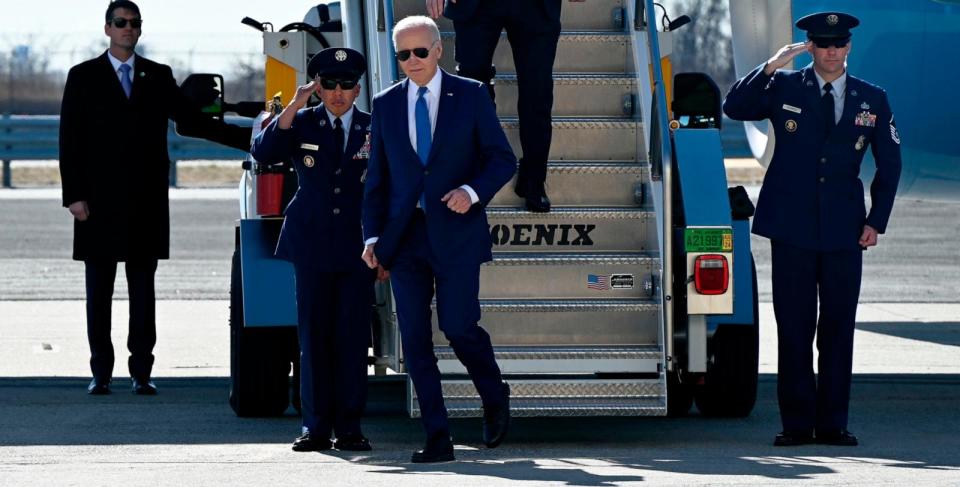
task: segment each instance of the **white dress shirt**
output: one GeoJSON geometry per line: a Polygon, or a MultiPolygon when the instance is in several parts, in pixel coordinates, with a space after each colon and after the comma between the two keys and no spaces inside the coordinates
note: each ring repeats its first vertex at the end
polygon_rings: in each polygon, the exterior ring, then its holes
{"type": "MultiPolygon", "coordinates": [[[[436,73],[426,85],[427,91],[423,96],[427,105],[431,126],[431,139],[435,133],[436,127],[442,82],[442,77],[441,70],[437,69],[436,73]]],[[[415,110],[420,86],[415,83],[412,80],[408,82],[407,96],[408,106],[408,133],[414,153],[417,151],[415,110]]],[[[479,197],[469,185],[462,185],[459,189],[464,189],[469,195],[471,199],[471,203],[478,203],[479,197]]]]}
{"type": "MultiPolygon", "coordinates": [[[[831,91],[834,98],[835,123],[839,123],[843,112],[845,97],[845,88],[847,77],[846,70],[842,75],[833,81],[831,83],[832,90],[831,91]]],[[[822,96],[824,92],[823,88],[827,82],[814,70],[815,75],[820,88],[820,95],[822,96]]]]}
{"type": "MultiPolygon", "coordinates": [[[[347,145],[348,145],[354,107],[351,107],[349,110],[339,117],[341,120],[344,133],[344,145],[340,150],[345,153],[347,145]]],[[[337,117],[325,108],[326,114],[328,118],[328,122],[331,124],[331,130],[335,128],[335,124],[334,122],[337,117]]]]}
{"type": "Polygon", "coordinates": [[[118,80],[121,80],[122,72],[120,71],[120,67],[122,64],[126,64],[130,66],[129,76],[131,83],[135,80],[134,72],[135,68],[135,54],[132,54],[128,60],[122,62],[111,54],[108,50],[107,53],[109,59],[118,78],[118,80]]]}

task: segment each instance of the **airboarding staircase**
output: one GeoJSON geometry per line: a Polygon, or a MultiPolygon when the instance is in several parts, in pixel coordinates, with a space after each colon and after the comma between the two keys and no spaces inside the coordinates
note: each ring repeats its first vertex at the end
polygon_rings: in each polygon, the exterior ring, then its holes
{"type": "MultiPolygon", "coordinates": [[[[546,186],[554,208],[547,215],[525,211],[510,182],[497,194],[488,209],[495,259],[481,268],[481,324],[493,338],[496,357],[512,391],[511,403],[514,416],[665,415],[667,411],[664,339],[661,324],[659,278],[661,264],[641,117],[630,34],[624,24],[626,0],[563,1],[561,32],[554,69],[553,139],[546,186]]],[[[463,368],[439,330],[434,333],[446,404],[451,417],[480,416],[481,401],[463,368]]],[[[517,81],[508,41],[504,33],[495,54],[497,110],[511,145],[521,155],[516,107],[517,81]]],[[[443,68],[455,73],[453,25],[444,18],[439,22],[444,47],[443,68]]],[[[396,0],[394,19],[423,13],[423,0],[396,0]]],[[[420,415],[414,389],[408,385],[410,414],[420,415]]]]}

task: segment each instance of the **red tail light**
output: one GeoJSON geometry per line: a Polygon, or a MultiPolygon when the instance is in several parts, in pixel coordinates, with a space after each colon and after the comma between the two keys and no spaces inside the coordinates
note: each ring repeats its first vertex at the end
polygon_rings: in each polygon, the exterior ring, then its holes
{"type": "Polygon", "coordinates": [[[725,256],[716,254],[707,254],[698,256],[695,260],[694,267],[695,288],[698,293],[706,295],[716,295],[723,294],[728,290],[729,272],[729,267],[728,262],[725,256]]]}

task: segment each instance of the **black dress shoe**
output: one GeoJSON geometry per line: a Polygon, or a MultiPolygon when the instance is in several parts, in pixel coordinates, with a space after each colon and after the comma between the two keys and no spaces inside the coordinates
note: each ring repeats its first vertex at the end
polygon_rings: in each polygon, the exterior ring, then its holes
{"type": "Polygon", "coordinates": [[[839,446],[858,446],[858,439],[855,435],[844,429],[836,431],[824,432],[817,432],[816,437],[816,443],[821,444],[839,446]]]}
{"type": "Polygon", "coordinates": [[[799,446],[813,443],[813,437],[812,433],[784,431],[778,434],[777,434],[772,445],[777,447],[788,446],[799,446]]]}
{"type": "Polygon", "coordinates": [[[495,448],[502,442],[505,437],[509,427],[510,419],[510,408],[509,404],[510,396],[510,389],[508,383],[503,383],[504,394],[503,401],[500,406],[484,411],[483,422],[483,440],[486,446],[490,448],[495,448]]]}
{"type": "Polygon", "coordinates": [[[343,437],[338,437],[335,444],[336,450],[347,451],[371,451],[372,449],[371,445],[368,439],[361,434],[347,435],[343,437]]]}
{"type": "Polygon", "coordinates": [[[551,207],[551,202],[545,193],[538,194],[540,195],[528,194],[525,198],[525,206],[528,211],[540,213],[546,213],[550,211],[551,207]]]}
{"type": "Polygon", "coordinates": [[[294,441],[292,445],[292,450],[299,452],[310,452],[331,450],[333,444],[328,438],[322,439],[312,437],[310,433],[308,432],[303,434],[294,441]]]}
{"type": "Polygon", "coordinates": [[[140,395],[157,395],[157,390],[155,384],[148,380],[144,380],[132,379],[132,390],[133,394],[140,395]]]}
{"type": "Polygon", "coordinates": [[[429,440],[423,449],[414,452],[411,458],[411,463],[428,463],[447,462],[455,460],[452,440],[448,435],[444,435],[437,438],[429,440]]]}
{"type": "Polygon", "coordinates": [[[90,395],[108,395],[112,392],[110,388],[110,381],[99,381],[96,379],[92,379],[87,388],[87,393],[90,395]]]}

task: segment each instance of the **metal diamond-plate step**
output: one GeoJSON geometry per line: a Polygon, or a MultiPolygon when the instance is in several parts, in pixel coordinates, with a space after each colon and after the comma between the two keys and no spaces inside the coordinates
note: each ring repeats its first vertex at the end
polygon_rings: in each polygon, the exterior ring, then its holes
{"type": "MultiPolygon", "coordinates": [[[[629,33],[623,32],[596,32],[562,32],[559,38],[553,71],[559,73],[621,73],[634,72],[629,33]]],[[[508,74],[516,72],[510,45],[505,33],[501,37],[493,57],[493,62],[498,74],[508,74]]],[[[452,74],[456,72],[454,32],[441,32],[444,51],[439,65],[452,74]]]]}
{"type": "MultiPolygon", "coordinates": [[[[515,417],[536,416],[660,416],[666,414],[665,388],[662,379],[637,379],[605,380],[586,377],[580,380],[513,379],[508,376],[507,380],[511,387],[511,415],[515,417]]],[[[443,380],[442,387],[445,404],[450,417],[477,417],[482,414],[481,401],[472,383],[467,380],[443,380]]],[[[419,417],[420,413],[414,389],[410,386],[410,401],[409,406],[412,416],[419,417]]]]}
{"type": "MultiPolygon", "coordinates": [[[[553,117],[573,117],[578,116],[601,117],[615,117],[630,116],[639,109],[634,106],[637,90],[635,78],[620,74],[573,74],[567,73],[553,75],[554,97],[552,112],[553,117]]],[[[494,84],[496,95],[497,114],[502,117],[517,117],[518,84],[516,75],[503,75],[497,77],[494,84]]]]}
{"type": "MultiPolygon", "coordinates": [[[[623,373],[659,373],[664,355],[658,346],[618,347],[501,347],[494,347],[495,356],[503,374],[565,373],[570,374],[623,373]]],[[[466,370],[457,358],[452,348],[448,346],[435,347],[435,353],[438,359],[438,366],[442,374],[465,374],[466,370]]]]}
{"type": "MultiPolygon", "coordinates": [[[[552,141],[548,159],[554,161],[622,161],[641,162],[646,160],[646,150],[642,142],[642,126],[640,121],[623,118],[555,118],[552,123],[552,141]]],[[[522,150],[519,133],[520,125],[518,119],[506,117],[501,119],[501,124],[514,151],[518,158],[522,157],[522,150]]]]}
{"type": "MultiPolygon", "coordinates": [[[[564,1],[561,10],[561,26],[565,31],[600,30],[623,30],[622,17],[622,11],[624,7],[624,0],[581,0],[579,1],[564,1]],[[617,23],[618,18],[622,20],[617,23]]],[[[394,5],[394,15],[396,22],[409,15],[425,15],[424,0],[395,0],[394,5]]],[[[453,31],[453,22],[445,17],[436,20],[439,28],[443,31],[453,31]]]]}
{"type": "MultiPolygon", "coordinates": [[[[658,346],[659,334],[659,323],[658,319],[660,306],[658,298],[644,299],[597,299],[561,300],[533,299],[484,299],[480,301],[482,315],[480,324],[490,335],[494,346],[576,346],[580,347],[601,346],[622,346],[629,343],[638,346],[658,346]]],[[[439,346],[447,345],[446,337],[439,331],[436,321],[436,313],[433,313],[433,342],[439,346]]]]}
{"type": "MultiPolygon", "coordinates": [[[[565,206],[614,207],[634,207],[646,204],[643,185],[649,180],[649,167],[646,163],[574,162],[549,162],[547,168],[546,190],[554,206],[561,207],[565,206]]],[[[489,206],[506,206],[518,208],[524,206],[524,201],[514,193],[515,178],[497,193],[489,206]]]]}
{"type": "Polygon", "coordinates": [[[587,207],[581,208],[555,207],[548,213],[535,213],[517,208],[494,207],[486,209],[495,251],[533,252],[554,251],[578,253],[585,252],[642,252],[656,248],[656,217],[653,211],[639,208],[601,208],[587,207]]]}
{"type": "Polygon", "coordinates": [[[495,299],[525,298],[536,299],[616,298],[650,298],[652,277],[659,264],[659,258],[641,253],[619,254],[596,254],[592,253],[574,254],[501,252],[496,254],[493,261],[481,267],[480,280],[480,297],[495,299]]]}

